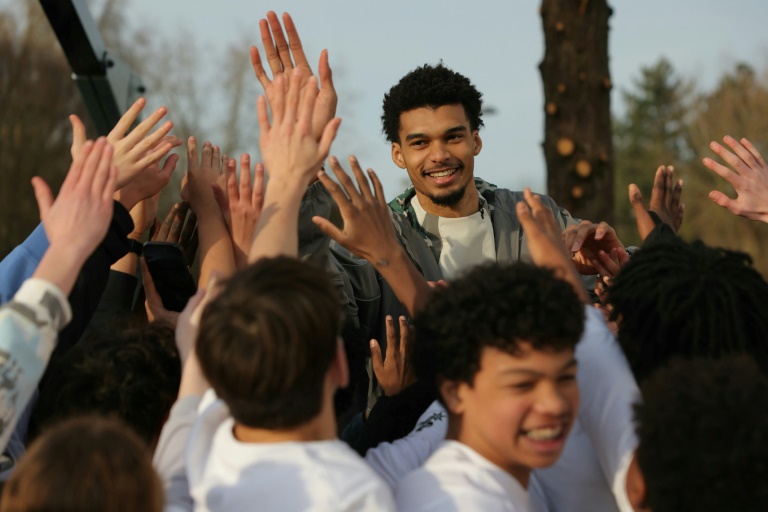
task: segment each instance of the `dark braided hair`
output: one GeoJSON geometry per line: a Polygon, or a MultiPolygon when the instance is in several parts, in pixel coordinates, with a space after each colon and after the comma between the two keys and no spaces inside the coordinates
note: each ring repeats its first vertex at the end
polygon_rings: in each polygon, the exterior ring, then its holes
{"type": "Polygon", "coordinates": [[[471,130],[478,130],[483,126],[482,115],[482,95],[475,87],[468,78],[440,64],[436,66],[426,64],[410,72],[386,93],[383,102],[383,113],[381,117],[384,133],[388,141],[392,143],[399,142],[400,116],[404,112],[425,107],[435,109],[444,105],[461,104],[464,108],[471,130]]]}
{"type": "Polygon", "coordinates": [[[744,253],[708,247],[699,241],[689,244],[680,240],[653,245],[638,252],[623,269],[608,292],[608,301],[613,307],[612,318],[620,320],[618,338],[639,383],[673,356],[719,358],[727,354],[744,353],[751,355],[765,372],[768,368],[768,284],[752,266],[752,259],[744,253]]]}

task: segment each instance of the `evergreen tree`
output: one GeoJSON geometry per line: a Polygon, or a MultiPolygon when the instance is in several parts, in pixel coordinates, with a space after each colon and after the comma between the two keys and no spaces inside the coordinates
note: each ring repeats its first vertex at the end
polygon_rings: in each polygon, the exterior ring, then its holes
{"type": "Polygon", "coordinates": [[[636,183],[646,195],[650,194],[655,171],[659,165],[675,165],[676,177],[681,177],[695,155],[691,147],[687,121],[691,113],[690,99],[693,86],[677,76],[670,62],[662,58],[655,65],[641,69],[640,77],[635,80],[632,90],[622,92],[625,115],[614,121],[614,143],[616,158],[615,199],[616,209],[616,229],[625,244],[639,244],[639,239],[635,226],[634,216],[629,202],[627,190],[630,183],[636,183]]]}

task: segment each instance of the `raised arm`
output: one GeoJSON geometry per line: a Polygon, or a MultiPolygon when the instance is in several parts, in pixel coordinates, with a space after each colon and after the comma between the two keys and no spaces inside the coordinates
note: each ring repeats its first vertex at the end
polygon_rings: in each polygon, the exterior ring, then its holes
{"type": "Polygon", "coordinates": [[[216,197],[225,219],[232,241],[236,266],[238,270],[248,265],[248,254],[264,201],[264,166],[260,163],[255,164],[253,182],[251,177],[250,164],[250,155],[246,153],[240,156],[240,171],[239,182],[235,170],[234,159],[231,159],[226,171],[226,194],[222,189],[216,188],[216,197]]]}
{"type": "Polygon", "coordinates": [[[226,277],[235,272],[235,261],[231,238],[219,205],[214,195],[213,188],[221,179],[222,173],[219,149],[207,142],[203,146],[202,155],[198,154],[197,140],[191,136],[188,140],[188,153],[187,182],[182,194],[189,202],[193,211],[196,215],[199,245],[200,267],[199,288],[207,285],[212,272],[217,272],[226,277]]]}
{"type": "Polygon", "coordinates": [[[670,166],[660,166],[656,171],[650,203],[647,211],[639,187],[634,183],[629,185],[629,199],[635,213],[638,232],[643,241],[656,226],[656,221],[651,215],[655,214],[658,220],[667,225],[676,233],[682,224],[684,213],[684,206],[681,202],[683,183],[682,179],[675,181],[673,177],[674,168],[670,166]]]}
{"type": "Polygon", "coordinates": [[[710,148],[727,163],[729,168],[709,158],[703,158],[704,165],[713,171],[733,186],[737,194],[736,198],[732,199],[720,191],[711,191],[709,195],[710,199],[722,207],[726,208],[735,215],[768,223],[768,166],[762,156],[749,140],[742,138],[740,142],[729,136],[725,136],[723,140],[734,152],[728,150],[713,140],[710,144],[710,148]]]}
{"type": "MultiPolygon", "coordinates": [[[[266,19],[260,20],[259,26],[266,59],[272,74],[271,79],[265,70],[258,49],[251,46],[251,61],[256,77],[264,89],[268,101],[271,106],[277,90],[274,84],[274,79],[294,69],[298,69],[301,77],[301,85],[305,86],[313,73],[305,54],[299,35],[291,16],[287,13],[283,14],[285,34],[277,16],[273,11],[268,11],[266,19]]],[[[320,140],[325,127],[335,116],[338,99],[332,79],[332,73],[329,63],[327,50],[322,50],[318,66],[318,76],[319,90],[313,112],[312,132],[316,140],[320,140]]]]}
{"type": "Polygon", "coordinates": [[[260,258],[284,255],[296,257],[298,253],[298,226],[299,210],[302,198],[310,181],[314,179],[315,171],[327,156],[341,121],[338,117],[330,120],[326,125],[318,142],[312,132],[315,104],[318,94],[316,79],[312,76],[304,87],[300,70],[294,69],[287,83],[281,74],[274,80],[275,94],[270,104],[272,121],[268,117],[266,100],[262,95],[257,102],[260,131],[260,148],[266,171],[270,177],[265,194],[263,207],[249,255],[249,261],[253,262],[260,258]]]}
{"type": "Polygon", "coordinates": [[[564,243],[558,226],[550,209],[543,205],[538,195],[532,193],[527,187],[524,192],[525,202],[521,201],[516,206],[517,215],[528,239],[530,254],[535,265],[552,269],[559,278],[569,283],[583,303],[587,304],[589,300],[580,277],[576,270],[564,243]]]}
{"type": "MultiPolygon", "coordinates": [[[[142,171],[157,162],[175,147],[180,146],[181,142],[177,137],[167,135],[173,127],[172,121],[167,121],[150,134],[151,130],[160,122],[167,112],[166,107],[160,107],[131,131],[129,130],[136,120],[147,103],[144,98],[139,98],[124,114],[113,129],[107,136],[107,140],[114,148],[114,163],[118,169],[117,189],[121,189],[142,171]]],[[[70,120],[73,130],[72,156],[76,155],[86,138],[85,127],[81,120],[75,115],[71,115],[70,120]]],[[[131,210],[132,205],[126,208],[131,210]]]]}
{"type": "Polygon", "coordinates": [[[322,171],[317,175],[338,205],[344,224],[343,229],[339,229],[326,219],[319,217],[312,218],[320,229],[338,243],[359,257],[366,259],[387,281],[400,301],[412,316],[424,305],[430,293],[430,287],[398,242],[393,225],[389,208],[384,197],[383,188],[374,171],[369,169],[367,179],[355,157],[350,157],[350,164],[358,184],[360,192],[355,186],[352,180],[344,171],[335,157],[330,157],[329,163],[341,186],[336,184],[322,171]]]}
{"type": "Polygon", "coordinates": [[[55,201],[50,188],[40,177],[34,177],[32,182],[49,246],[31,278],[25,282],[12,300],[0,309],[0,374],[5,398],[0,408],[0,449],[4,448],[14,428],[19,413],[24,409],[40,379],[55,345],[57,333],[71,320],[71,310],[66,297],[71,291],[82,266],[107,233],[113,210],[113,195],[117,178],[117,168],[111,164],[113,149],[103,138],[94,143],[87,140],[77,154],[55,201]]]}

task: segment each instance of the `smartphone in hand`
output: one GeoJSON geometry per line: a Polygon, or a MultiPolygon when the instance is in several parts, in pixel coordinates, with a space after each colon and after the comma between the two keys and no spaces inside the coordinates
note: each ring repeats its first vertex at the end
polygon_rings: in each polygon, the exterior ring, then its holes
{"type": "Polygon", "coordinates": [[[196,293],[197,288],[186,261],[182,247],[178,243],[166,242],[150,242],[144,243],[142,252],[156,289],[162,300],[165,309],[178,312],[182,311],[191,296],[196,293]]]}

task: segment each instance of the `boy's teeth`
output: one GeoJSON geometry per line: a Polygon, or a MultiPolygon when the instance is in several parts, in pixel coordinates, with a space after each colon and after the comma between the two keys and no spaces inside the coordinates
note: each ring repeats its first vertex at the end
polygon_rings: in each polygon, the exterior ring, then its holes
{"type": "Polygon", "coordinates": [[[526,433],[526,436],[533,440],[538,441],[549,440],[554,439],[560,436],[562,432],[562,425],[557,427],[547,428],[540,428],[531,430],[526,433]]]}
{"type": "Polygon", "coordinates": [[[448,170],[442,171],[430,174],[431,177],[445,177],[450,175],[454,173],[455,171],[454,169],[450,169],[448,170]]]}

